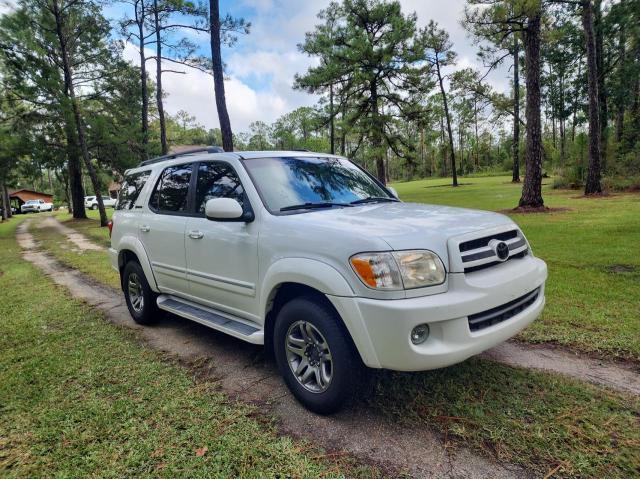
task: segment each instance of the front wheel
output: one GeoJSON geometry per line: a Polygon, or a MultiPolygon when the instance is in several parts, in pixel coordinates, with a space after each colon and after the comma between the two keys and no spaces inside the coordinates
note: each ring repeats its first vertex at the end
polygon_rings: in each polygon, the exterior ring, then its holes
{"type": "Polygon", "coordinates": [[[277,316],[274,331],[274,351],[279,370],[292,394],[307,408],[319,414],[329,414],[339,410],[354,397],[365,375],[365,368],[339,323],[340,319],[332,308],[324,302],[312,297],[301,297],[293,300],[283,306],[277,316]]]}
{"type": "Polygon", "coordinates": [[[98,209],[98,205],[97,204],[93,204],[95,205],[92,205],[91,209],[93,210],[97,210],[98,209]]]}
{"type": "Polygon", "coordinates": [[[144,325],[152,324],[157,321],[159,314],[159,310],[156,302],[157,296],[151,289],[147,281],[143,270],[139,263],[135,261],[130,261],[125,266],[122,273],[122,283],[127,306],[132,317],[136,323],[144,325]]]}

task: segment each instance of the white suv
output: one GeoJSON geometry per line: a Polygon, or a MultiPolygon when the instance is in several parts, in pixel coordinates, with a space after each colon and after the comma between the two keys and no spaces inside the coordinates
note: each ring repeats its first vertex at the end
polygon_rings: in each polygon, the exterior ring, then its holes
{"type": "MultiPolygon", "coordinates": [[[[96,210],[98,209],[98,202],[96,196],[87,196],[84,200],[85,208],[96,210]]],[[[116,199],[111,198],[107,196],[102,196],[102,200],[105,207],[110,207],[115,208],[116,203],[116,199]]]]}
{"type": "Polygon", "coordinates": [[[322,414],[335,411],[360,388],[366,367],[408,371],[435,369],[458,363],[513,336],[539,316],[544,306],[545,263],[534,256],[519,226],[504,215],[484,211],[400,202],[391,188],[387,188],[361,168],[346,159],[325,154],[301,152],[221,152],[214,148],[162,157],[128,170],[111,226],[111,262],[120,273],[122,286],[132,318],[143,325],[154,322],[162,309],[249,342],[271,347],[290,391],[308,408],[322,414]]]}

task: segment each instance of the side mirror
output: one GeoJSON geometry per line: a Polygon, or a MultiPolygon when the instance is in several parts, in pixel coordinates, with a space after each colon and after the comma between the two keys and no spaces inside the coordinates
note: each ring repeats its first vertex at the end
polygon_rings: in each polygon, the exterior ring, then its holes
{"type": "Polygon", "coordinates": [[[397,199],[399,199],[399,196],[397,192],[394,187],[386,186],[387,190],[397,199]]]}
{"type": "Polygon", "coordinates": [[[250,212],[245,213],[239,202],[231,198],[215,198],[207,201],[205,208],[205,215],[209,220],[220,221],[243,221],[248,222],[253,220],[253,214],[250,212]]]}

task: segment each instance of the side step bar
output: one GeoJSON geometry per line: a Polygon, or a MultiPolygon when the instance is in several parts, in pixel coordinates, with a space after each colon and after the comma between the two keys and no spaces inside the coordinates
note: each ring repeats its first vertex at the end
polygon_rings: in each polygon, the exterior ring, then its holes
{"type": "Polygon", "coordinates": [[[157,305],[161,309],[193,321],[251,343],[256,344],[264,344],[264,334],[263,330],[247,321],[219,311],[178,298],[174,296],[162,294],[157,299],[157,305]]]}

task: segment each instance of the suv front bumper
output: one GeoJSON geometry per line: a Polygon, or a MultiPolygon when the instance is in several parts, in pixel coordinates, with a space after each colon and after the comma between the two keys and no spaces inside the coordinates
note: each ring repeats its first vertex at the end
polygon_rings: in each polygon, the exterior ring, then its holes
{"type": "Polygon", "coordinates": [[[539,316],[545,304],[544,285],[547,275],[547,266],[542,260],[529,256],[522,259],[510,261],[492,268],[468,274],[454,273],[448,275],[448,292],[407,299],[385,300],[351,297],[328,296],[345,322],[366,365],[370,367],[406,371],[415,371],[441,368],[457,363],[494,346],[514,336],[539,316]],[[539,288],[539,293],[534,302],[518,313],[506,320],[480,330],[471,332],[467,316],[488,311],[506,304],[539,288]],[[414,326],[427,323],[431,331],[425,343],[416,345],[411,342],[410,335],[414,326]]]}

